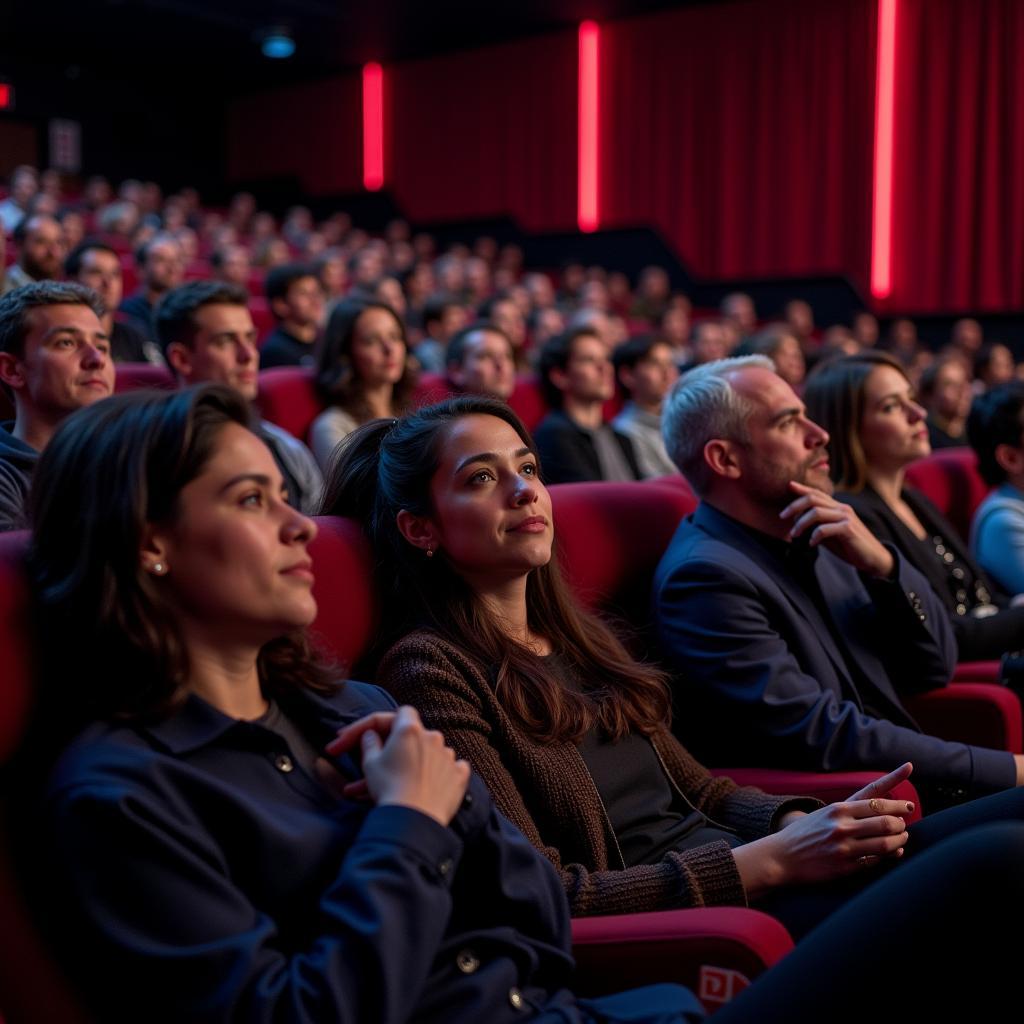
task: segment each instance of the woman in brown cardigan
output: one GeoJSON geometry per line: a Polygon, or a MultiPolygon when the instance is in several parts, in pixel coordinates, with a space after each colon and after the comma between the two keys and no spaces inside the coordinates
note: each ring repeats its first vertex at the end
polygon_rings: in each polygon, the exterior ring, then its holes
{"type": "MultiPolygon", "coordinates": [[[[671,736],[668,690],[660,672],[635,662],[604,623],[576,608],[554,564],[551,506],[528,432],[507,406],[490,400],[460,397],[403,418],[367,424],[347,441],[328,487],[324,512],[360,518],[376,547],[386,626],[376,678],[401,701],[411,703],[483,777],[500,808],[560,870],[574,915],[745,903],[792,884],[864,875],[902,856],[908,804],[886,798],[892,786],[911,772],[906,765],[844,802],[822,809],[816,800],[773,797],[710,775],[671,736]]],[[[829,912],[818,898],[807,925],[829,912]]],[[[838,885],[836,901],[845,901],[849,885],[838,885]]],[[[806,925],[793,917],[786,922],[799,933],[806,925]]]]}

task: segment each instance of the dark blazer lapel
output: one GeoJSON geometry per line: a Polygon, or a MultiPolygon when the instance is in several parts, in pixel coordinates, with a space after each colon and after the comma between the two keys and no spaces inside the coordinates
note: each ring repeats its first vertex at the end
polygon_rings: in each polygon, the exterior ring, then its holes
{"type": "MultiPolygon", "coordinates": [[[[694,522],[701,526],[755,563],[764,573],[817,639],[832,665],[846,695],[859,706],[863,703],[848,669],[843,652],[837,647],[830,630],[826,627],[822,630],[822,618],[829,613],[818,611],[812,599],[801,586],[784,584],[781,577],[789,572],[786,565],[753,536],[750,530],[703,501],[694,513],[694,522]]],[[[815,567],[816,574],[820,573],[822,558],[818,557],[815,567]]]]}

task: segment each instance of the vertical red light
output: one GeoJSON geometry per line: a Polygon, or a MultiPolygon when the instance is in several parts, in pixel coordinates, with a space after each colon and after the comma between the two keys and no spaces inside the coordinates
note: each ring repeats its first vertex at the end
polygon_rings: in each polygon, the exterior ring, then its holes
{"type": "Polygon", "coordinates": [[[594,21],[585,21],[580,25],[579,32],[578,169],[578,226],[582,232],[593,232],[599,227],[598,204],[598,88],[599,82],[598,61],[599,27],[594,21]]]}
{"type": "Polygon", "coordinates": [[[892,288],[892,245],[895,96],[895,79],[897,0],[878,0],[878,32],[876,66],[876,91],[872,220],[871,295],[878,299],[888,298],[892,288]]]}
{"type": "Polygon", "coordinates": [[[364,65],[362,75],[363,101],[363,181],[365,189],[373,191],[381,189],[384,183],[383,71],[380,63],[372,62],[364,65]]]}
{"type": "Polygon", "coordinates": [[[10,105],[11,99],[11,90],[9,85],[5,83],[0,83],[0,110],[6,109],[10,105]]]}

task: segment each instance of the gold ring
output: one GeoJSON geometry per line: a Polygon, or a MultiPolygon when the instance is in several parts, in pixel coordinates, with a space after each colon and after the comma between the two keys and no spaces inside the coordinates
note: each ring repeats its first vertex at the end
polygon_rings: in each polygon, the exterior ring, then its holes
{"type": "Polygon", "coordinates": [[[869,802],[869,806],[873,813],[878,814],[878,803],[877,799],[873,798],[869,802]]]}

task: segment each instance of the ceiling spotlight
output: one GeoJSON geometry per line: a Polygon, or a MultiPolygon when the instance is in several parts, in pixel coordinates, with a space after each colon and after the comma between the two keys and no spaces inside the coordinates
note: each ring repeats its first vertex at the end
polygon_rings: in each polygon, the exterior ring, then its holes
{"type": "Polygon", "coordinates": [[[263,37],[261,43],[261,51],[264,56],[271,59],[288,59],[295,53],[296,45],[288,29],[282,26],[278,26],[269,30],[263,37]]]}

